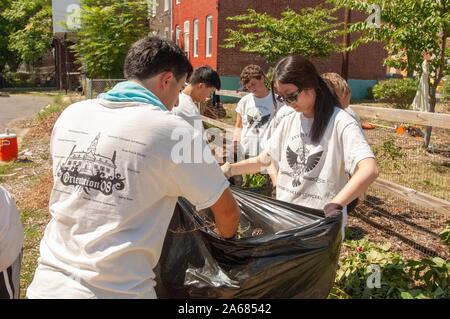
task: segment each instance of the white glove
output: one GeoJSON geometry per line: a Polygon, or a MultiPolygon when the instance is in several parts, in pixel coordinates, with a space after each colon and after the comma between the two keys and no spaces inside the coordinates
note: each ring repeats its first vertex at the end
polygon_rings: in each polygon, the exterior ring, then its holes
{"type": "Polygon", "coordinates": [[[230,163],[228,162],[224,163],[221,167],[221,169],[223,173],[227,179],[233,176],[232,173],[232,168],[230,163]]]}

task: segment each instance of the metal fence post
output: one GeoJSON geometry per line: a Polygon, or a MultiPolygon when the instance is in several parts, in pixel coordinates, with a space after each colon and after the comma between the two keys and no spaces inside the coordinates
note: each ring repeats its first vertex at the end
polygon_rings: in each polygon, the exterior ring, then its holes
{"type": "Polygon", "coordinates": [[[92,99],[92,80],[90,78],[86,77],[86,98],[88,99],[92,99]]]}

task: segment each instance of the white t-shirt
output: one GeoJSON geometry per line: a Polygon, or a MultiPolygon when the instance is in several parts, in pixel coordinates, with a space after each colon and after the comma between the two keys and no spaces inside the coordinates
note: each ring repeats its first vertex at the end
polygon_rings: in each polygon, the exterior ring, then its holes
{"type": "MultiPolygon", "coordinates": [[[[191,96],[190,96],[182,92],[179,95],[179,101],[178,106],[173,108],[172,113],[176,115],[181,117],[194,127],[195,121],[201,121],[199,122],[201,125],[202,121],[201,115],[198,109],[191,96]]],[[[199,125],[197,122],[197,126],[199,125]]]]}
{"type": "Polygon", "coordinates": [[[5,270],[12,265],[19,255],[22,249],[24,236],[23,229],[14,199],[11,196],[4,188],[0,186],[0,272],[5,270]]]}
{"type": "Polygon", "coordinates": [[[67,108],[57,120],[52,134],[51,147],[53,166],[54,184],[50,200],[50,212],[52,216],[41,242],[39,264],[33,280],[27,292],[27,298],[156,298],[153,268],[159,260],[164,240],[178,197],[185,197],[199,209],[210,207],[217,201],[229,184],[199,133],[194,135],[194,129],[182,119],[155,106],[139,103],[116,103],[97,99],[76,103],[67,108]],[[201,146],[204,158],[209,162],[175,163],[173,150],[180,144],[179,131],[195,136],[194,140],[183,140],[189,147],[201,146]]]}
{"type": "Polygon", "coordinates": [[[270,138],[273,135],[277,128],[284,118],[295,111],[293,108],[287,105],[283,104],[276,112],[270,121],[270,122],[266,129],[262,138],[261,145],[263,150],[265,144],[270,138]]]}
{"type": "Polygon", "coordinates": [[[265,98],[257,98],[252,93],[245,96],[237,103],[236,112],[241,116],[243,127],[241,133],[240,141],[244,155],[257,156],[262,150],[260,143],[269,124],[271,116],[274,111],[274,105],[271,91],[265,98]]]}
{"type": "Polygon", "coordinates": [[[351,115],[358,123],[361,127],[361,121],[359,117],[353,109],[349,106],[348,107],[344,109],[347,113],[351,115]]]}
{"type": "Polygon", "coordinates": [[[284,201],[318,209],[321,209],[335,197],[348,181],[348,175],[353,175],[358,162],[366,158],[374,158],[373,153],[363,134],[362,130],[354,119],[347,113],[336,107],[320,143],[316,144],[311,143],[310,135],[313,119],[305,118],[302,113],[296,112],[286,116],[266,145],[266,150],[279,167],[277,178],[277,199],[284,201]]]}

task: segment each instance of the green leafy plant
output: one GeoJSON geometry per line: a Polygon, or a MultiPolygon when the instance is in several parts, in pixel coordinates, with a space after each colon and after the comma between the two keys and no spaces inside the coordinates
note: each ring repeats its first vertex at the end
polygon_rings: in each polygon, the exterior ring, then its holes
{"type": "Polygon", "coordinates": [[[346,252],[340,263],[335,282],[336,288],[332,291],[335,297],[346,296],[356,299],[415,299],[450,298],[450,262],[438,257],[430,258],[424,258],[420,260],[404,260],[400,254],[392,252],[390,244],[378,244],[372,243],[366,239],[355,241],[348,241],[344,243],[346,252]],[[379,287],[368,285],[375,266],[379,271],[379,287]]]}
{"type": "Polygon", "coordinates": [[[82,2],[81,19],[81,29],[78,30],[79,40],[74,46],[74,50],[78,60],[90,78],[123,78],[123,65],[126,54],[131,44],[149,33],[147,22],[147,18],[149,1],[145,0],[122,1],[108,0],[85,0],[82,2]]]}
{"type": "MultiPolygon", "coordinates": [[[[373,42],[378,42],[382,43],[387,54],[385,65],[407,71],[407,76],[412,77],[415,73],[420,74],[422,69],[423,55],[427,51],[434,56],[429,62],[430,66],[430,73],[429,82],[430,112],[435,112],[436,102],[436,90],[445,76],[450,74],[450,65],[447,61],[450,57],[450,50],[446,48],[450,34],[450,0],[357,0],[327,0],[338,7],[361,11],[374,15],[373,6],[377,7],[381,22],[377,27],[363,20],[351,24],[348,30],[349,33],[357,33],[358,37],[347,49],[352,50],[362,45],[373,42]]],[[[429,146],[431,135],[431,127],[427,127],[424,143],[425,148],[429,146]]]]}
{"type": "Polygon", "coordinates": [[[9,0],[9,5],[0,15],[13,27],[9,29],[9,33],[7,41],[9,50],[15,53],[17,59],[16,63],[19,62],[31,63],[35,62],[50,50],[52,42],[52,7],[51,0],[36,0],[32,1],[26,0],[9,0]]]}
{"type": "Polygon", "coordinates": [[[450,251],[450,220],[447,224],[446,228],[440,233],[440,237],[443,242],[448,246],[449,246],[449,253],[450,251]]]}
{"type": "Polygon", "coordinates": [[[335,40],[339,37],[340,33],[338,29],[339,24],[333,16],[335,9],[327,9],[320,7],[313,8],[304,8],[297,12],[291,9],[284,11],[278,19],[266,13],[261,13],[249,8],[246,14],[230,17],[229,16],[228,20],[239,22],[235,29],[227,29],[227,37],[223,46],[225,48],[231,48],[240,47],[241,52],[248,52],[255,53],[263,57],[272,63],[289,54],[296,53],[311,57],[325,57],[334,52],[339,51],[340,47],[335,40]]]}
{"type": "Polygon", "coordinates": [[[381,144],[373,146],[373,149],[378,161],[383,164],[384,167],[390,167],[395,169],[399,169],[404,167],[405,165],[403,161],[405,154],[401,148],[395,145],[394,137],[390,136],[381,144]]]}
{"type": "Polygon", "coordinates": [[[266,175],[265,175],[258,173],[257,174],[245,175],[244,175],[243,179],[243,183],[242,187],[246,188],[255,189],[260,189],[265,185],[266,181],[266,175]]]}
{"type": "Polygon", "coordinates": [[[414,99],[417,89],[417,81],[413,79],[409,78],[403,79],[391,79],[382,81],[377,84],[372,88],[372,92],[375,99],[387,102],[391,104],[396,108],[401,109],[409,109],[414,99]]]}
{"type": "Polygon", "coordinates": [[[446,80],[443,86],[442,93],[442,99],[446,101],[450,101],[450,78],[446,80]]]}

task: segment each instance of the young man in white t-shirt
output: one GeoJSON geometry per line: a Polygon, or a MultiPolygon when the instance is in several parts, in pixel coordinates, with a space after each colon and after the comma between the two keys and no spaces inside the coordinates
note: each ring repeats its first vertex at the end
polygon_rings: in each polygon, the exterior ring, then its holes
{"type": "Polygon", "coordinates": [[[341,107],[349,114],[361,125],[361,121],[359,117],[350,106],[350,104],[352,93],[351,89],[346,80],[336,73],[330,72],[328,73],[324,73],[320,76],[324,79],[332,93],[336,95],[336,97],[339,102],[341,107]]]}
{"type": "Polygon", "coordinates": [[[243,70],[241,74],[241,83],[250,94],[247,95],[240,99],[236,108],[237,113],[233,140],[236,149],[240,145],[243,155],[246,157],[256,156],[261,151],[262,147],[261,142],[269,124],[275,109],[274,101],[270,90],[268,90],[265,84],[265,76],[261,67],[257,65],[248,65],[243,70]]]}
{"type": "Polygon", "coordinates": [[[135,43],[129,51],[125,60],[124,69],[128,81],[120,83],[97,99],[84,101],[69,106],[61,115],[55,124],[51,140],[54,183],[49,206],[52,217],[41,242],[39,263],[33,281],[27,291],[27,298],[156,298],[154,268],[158,263],[166,234],[178,197],[187,198],[198,210],[210,207],[214,215],[217,236],[228,238],[234,236],[238,226],[240,213],[226,180],[202,138],[187,122],[170,112],[188,76],[192,71],[192,66],[180,48],[170,41],[156,37],[147,37],[135,43]]]}
{"type": "Polygon", "coordinates": [[[216,90],[220,90],[221,84],[219,74],[209,66],[203,66],[195,69],[189,80],[189,83],[179,95],[179,101],[177,106],[173,108],[172,112],[186,120],[190,124],[195,127],[202,127],[202,121],[200,111],[195,103],[200,103],[208,101],[212,94],[216,90]]]}
{"type": "Polygon", "coordinates": [[[4,188],[0,186],[0,299],[19,299],[19,284],[21,264],[21,254],[24,236],[19,214],[17,210],[15,202],[9,193],[4,188]]]}

